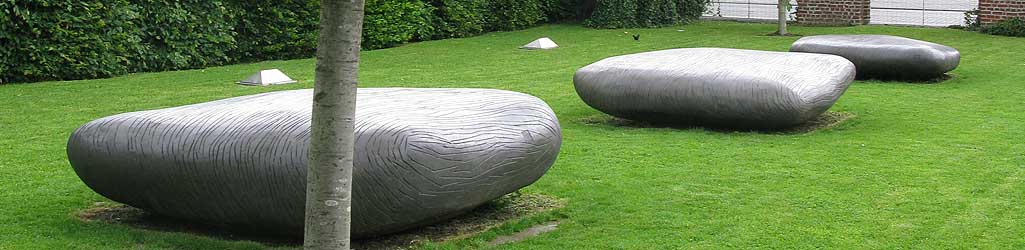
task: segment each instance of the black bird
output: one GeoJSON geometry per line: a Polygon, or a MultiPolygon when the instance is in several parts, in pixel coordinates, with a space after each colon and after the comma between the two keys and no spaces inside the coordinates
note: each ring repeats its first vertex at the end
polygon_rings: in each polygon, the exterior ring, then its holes
{"type": "Polygon", "coordinates": [[[633,35],[633,37],[635,41],[639,41],[640,37],[640,34],[636,34],[638,35],[633,35]]]}

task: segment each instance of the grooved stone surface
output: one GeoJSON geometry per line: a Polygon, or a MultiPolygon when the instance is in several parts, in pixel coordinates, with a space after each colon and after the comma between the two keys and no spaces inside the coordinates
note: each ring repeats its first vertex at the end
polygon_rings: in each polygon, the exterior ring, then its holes
{"type": "Polygon", "coordinates": [[[635,120],[695,124],[724,127],[765,129],[780,128],[800,124],[818,116],[832,106],[848,87],[855,77],[855,66],[843,57],[829,55],[712,48],[689,48],[649,52],[608,58],[579,69],[574,78],[576,91],[585,103],[596,109],[614,116],[635,120]]]}
{"type": "Polygon", "coordinates": [[[822,35],[801,38],[791,46],[790,51],[838,55],[848,59],[856,65],[859,78],[899,79],[914,80],[925,80],[940,77],[945,73],[955,69],[960,63],[960,54],[955,48],[929,42],[901,37],[884,35],[822,35]]]}
{"type": "MultiPolygon", "coordinates": [[[[252,95],[180,107],[115,115],[88,123],[73,133],[68,144],[68,157],[77,174],[90,188],[111,199],[159,214],[208,223],[252,227],[271,233],[301,235],[304,219],[305,181],[313,90],[294,90],[252,95]]],[[[556,116],[547,104],[533,96],[508,91],[477,89],[362,89],[358,93],[352,221],[353,237],[367,237],[394,232],[443,220],[528,185],[540,178],[555,161],[561,144],[561,132],[556,116]]]]}

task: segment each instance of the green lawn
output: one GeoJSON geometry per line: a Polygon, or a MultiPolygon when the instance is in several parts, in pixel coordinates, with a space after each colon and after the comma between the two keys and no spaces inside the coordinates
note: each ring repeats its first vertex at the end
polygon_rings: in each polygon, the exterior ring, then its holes
{"type": "MultiPolygon", "coordinates": [[[[784,51],[798,37],[770,37],[774,25],[725,22],[704,22],[679,28],[597,31],[570,25],[554,25],[513,32],[491,33],[479,37],[426,42],[363,53],[361,87],[462,87],[507,89],[536,95],[551,105],[563,123],[564,143],[559,160],[544,178],[524,191],[567,198],[563,221],[558,230],[501,249],[852,248],[889,249],[984,248],[1025,249],[1025,39],[990,36],[956,30],[875,26],[841,27],[792,27],[793,32],[804,35],[856,33],[893,34],[945,44],[959,49],[964,57],[952,80],[935,84],[865,81],[855,82],[832,110],[852,113],[857,116],[832,129],[803,134],[773,134],[685,129],[623,127],[591,121],[605,116],[582,103],[572,88],[574,70],[603,58],[621,54],[680,47],[724,47],[784,51]],[[563,47],[553,51],[523,51],[515,48],[543,35],[551,37],[563,47]],[[634,41],[625,31],[642,34],[641,41],[634,41]]],[[[118,113],[176,106],[268,91],[311,87],[314,67],[311,59],[287,61],[274,61],[188,71],[139,74],[100,80],[0,85],[0,249],[263,249],[259,243],[228,241],[188,234],[146,231],[118,225],[80,222],[73,214],[106,199],[91,191],[77,178],[66,160],[65,144],[71,130],[91,120],[118,113]],[[233,83],[260,68],[279,68],[300,80],[301,84],[266,88],[238,86],[233,83]]],[[[495,233],[479,237],[430,247],[451,248],[478,246],[495,233]]]]}

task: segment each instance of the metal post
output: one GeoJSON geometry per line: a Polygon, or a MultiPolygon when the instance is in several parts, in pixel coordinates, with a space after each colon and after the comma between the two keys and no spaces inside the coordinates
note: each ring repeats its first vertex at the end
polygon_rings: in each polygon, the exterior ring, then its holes
{"type": "Polygon", "coordinates": [[[747,18],[750,19],[751,17],[751,0],[747,0],[747,18]]]}
{"type": "Polygon", "coordinates": [[[922,21],[921,25],[924,26],[926,26],[926,0],[922,0],[922,21]]]}

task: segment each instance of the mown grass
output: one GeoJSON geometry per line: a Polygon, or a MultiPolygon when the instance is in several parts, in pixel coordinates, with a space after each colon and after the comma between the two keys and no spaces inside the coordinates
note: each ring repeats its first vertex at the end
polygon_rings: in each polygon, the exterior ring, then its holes
{"type": "MultiPolygon", "coordinates": [[[[792,27],[792,32],[804,35],[856,33],[893,34],[951,45],[962,52],[963,60],[951,79],[931,85],[858,80],[832,109],[855,117],[833,127],[809,133],[785,134],[623,126],[585,121],[601,115],[581,102],[571,86],[574,70],[608,56],[660,49],[686,47],[723,47],[784,51],[797,37],[765,37],[773,25],[724,22],[704,22],[679,28],[597,31],[570,25],[550,25],[522,31],[487,34],[479,37],[418,43],[397,48],[364,52],[361,76],[361,87],[466,87],[506,89],[532,94],[548,102],[560,117],[565,139],[559,160],[547,175],[524,192],[541,193],[567,199],[558,230],[520,242],[498,246],[502,249],[851,248],[889,249],[900,248],[1025,248],[1025,53],[1025,39],[991,36],[954,30],[875,26],[841,27],[792,27]],[[563,47],[553,51],[523,51],[515,48],[540,36],[550,36],[563,47]],[[623,32],[643,34],[639,42],[623,32]]],[[[65,157],[65,141],[76,126],[101,117],[124,112],[175,106],[261,92],[312,87],[313,60],[287,60],[187,71],[138,74],[109,79],[0,86],[0,249],[264,249],[261,243],[230,241],[188,234],[141,230],[121,225],[80,221],[74,214],[104,199],[87,188],[72,171],[65,157]],[[233,82],[260,68],[279,68],[300,80],[300,84],[265,88],[237,86],[233,82]]],[[[423,246],[432,249],[478,248],[500,232],[511,232],[547,218],[525,219],[469,239],[423,246]]]]}

